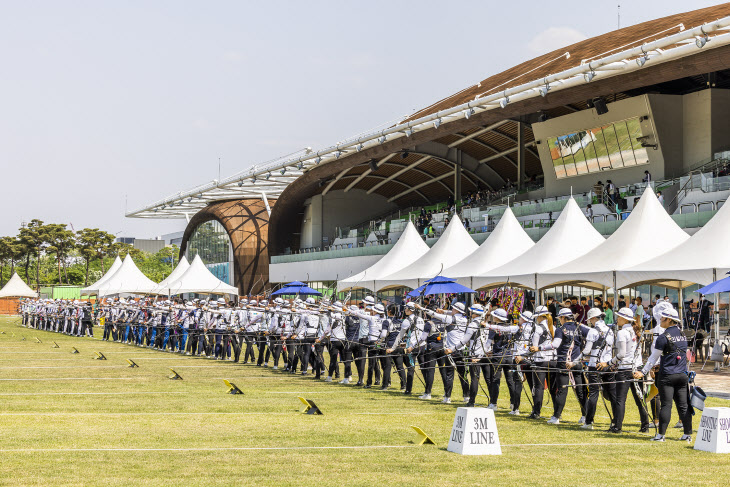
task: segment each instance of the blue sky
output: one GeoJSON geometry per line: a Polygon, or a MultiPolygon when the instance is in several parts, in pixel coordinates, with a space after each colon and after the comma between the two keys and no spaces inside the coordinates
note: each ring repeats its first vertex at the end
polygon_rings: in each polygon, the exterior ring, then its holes
{"type": "MultiPolygon", "coordinates": [[[[617,28],[617,2],[597,1],[526,2],[462,1],[240,1],[0,1],[0,161],[4,183],[0,192],[0,235],[14,235],[21,223],[37,217],[47,222],[70,223],[74,228],[99,227],[122,236],[151,237],[184,228],[185,221],[124,219],[125,206],[131,209],[218,177],[219,156],[224,177],[261,162],[310,146],[317,148],[406,115],[482,79],[542,53],[617,28]]],[[[641,1],[624,4],[621,9],[622,27],[718,2],[641,1]]]]}

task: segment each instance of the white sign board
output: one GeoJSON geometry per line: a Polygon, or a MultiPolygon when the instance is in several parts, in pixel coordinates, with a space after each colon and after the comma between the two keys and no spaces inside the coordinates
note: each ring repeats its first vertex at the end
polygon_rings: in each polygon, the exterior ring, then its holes
{"type": "Polygon", "coordinates": [[[693,449],[717,453],[730,453],[730,407],[706,407],[703,412],[700,421],[696,439],[693,449]]]}
{"type": "Polygon", "coordinates": [[[486,408],[469,408],[461,407],[457,409],[447,450],[453,452],[465,455],[501,455],[501,448],[495,418],[494,411],[486,408]]]}

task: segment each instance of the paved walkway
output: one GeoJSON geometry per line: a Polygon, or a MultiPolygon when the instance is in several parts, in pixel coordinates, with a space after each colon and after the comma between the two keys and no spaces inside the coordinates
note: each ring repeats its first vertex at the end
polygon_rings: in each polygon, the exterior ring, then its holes
{"type": "Polygon", "coordinates": [[[699,372],[703,364],[692,364],[692,369],[698,373],[695,379],[696,385],[702,388],[708,396],[730,400],[730,367],[724,367],[717,372],[713,372],[715,363],[708,361],[704,368],[704,372],[699,372]]]}

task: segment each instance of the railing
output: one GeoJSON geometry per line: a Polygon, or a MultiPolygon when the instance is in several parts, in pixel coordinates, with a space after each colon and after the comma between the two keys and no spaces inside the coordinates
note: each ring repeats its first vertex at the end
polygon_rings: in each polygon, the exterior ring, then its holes
{"type": "Polygon", "coordinates": [[[715,211],[720,209],[723,205],[726,200],[718,200],[716,201],[710,201],[694,203],[690,203],[684,204],[679,207],[679,214],[690,213],[696,213],[704,211],[715,211]],[[692,212],[688,212],[684,210],[686,208],[692,208],[692,212]]]}

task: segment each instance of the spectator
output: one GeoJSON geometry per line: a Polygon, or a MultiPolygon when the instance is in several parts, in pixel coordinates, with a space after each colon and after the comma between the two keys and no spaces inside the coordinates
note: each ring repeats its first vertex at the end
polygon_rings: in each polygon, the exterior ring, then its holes
{"type": "Polygon", "coordinates": [[[587,298],[584,296],[580,298],[580,303],[576,319],[576,323],[582,324],[581,323],[585,324],[587,315],[587,313],[590,308],[587,303],[587,298]]]}
{"type": "Polygon", "coordinates": [[[643,324],[645,311],[643,305],[643,301],[641,297],[637,297],[635,301],[636,301],[636,307],[634,311],[636,317],[638,317],[640,321],[641,324],[642,322],[643,324]]]}
{"type": "Polygon", "coordinates": [[[557,309],[556,304],[552,296],[548,296],[547,301],[547,306],[549,311],[553,317],[553,319],[557,319],[557,309]]]}
{"type": "Polygon", "coordinates": [[[619,304],[618,308],[620,309],[621,308],[626,307],[625,295],[620,295],[619,298],[619,304]]]}
{"type": "Polygon", "coordinates": [[[610,325],[614,323],[613,316],[613,312],[612,307],[608,300],[607,300],[603,307],[604,312],[605,316],[604,322],[608,325],[610,325]]]}
{"type": "Polygon", "coordinates": [[[636,298],[635,298],[633,299],[632,299],[631,303],[628,307],[631,309],[634,314],[634,316],[636,316],[638,307],[636,303],[636,298]]]}
{"type": "Polygon", "coordinates": [[[700,295],[700,300],[698,322],[698,328],[709,332],[710,330],[711,318],[710,320],[711,315],[710,311],[714,304],[714,303],[706,299],[704,295],[700,295]]]}
{"type": "Polygon", "coordinates": [[[650,172],[647,170],[645,170],[644,173],[644,178],[642,179],[642,183],[649,183],[652,181],[650,172]]]}
{"type": "Polygon", "coordinates": [[[657,191],[657,198],[660,204],[664,207],[664,198],[661,191],[657,191]]]}
{"type": "Polygon", "coordinates": [[[469,230],[470,228],[470,223],[468,219],[468,218],[465,217],[464,220],[464,225],[465,229],[469,230]]]}
{"type": "Polygon", "coordinates": [[[593,212],[592,205],[590,204],[588,204],[585,211],[585,214],[589,221],[592,221],[593,216],[593,212]]]}

